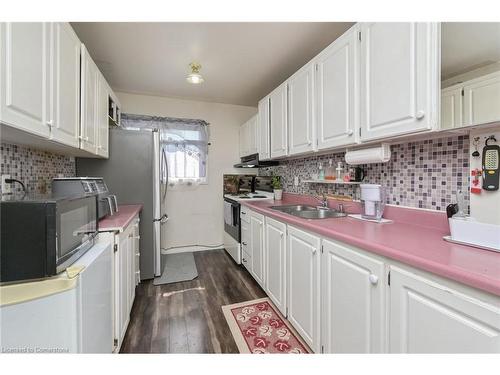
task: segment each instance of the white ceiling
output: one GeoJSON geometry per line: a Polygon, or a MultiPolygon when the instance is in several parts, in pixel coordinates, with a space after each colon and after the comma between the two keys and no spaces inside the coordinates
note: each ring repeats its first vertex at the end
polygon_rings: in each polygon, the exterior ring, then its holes
{"type": "Polygon", "coordinates": [[[441,32],[442,34],[442,79],[446,79],[456,75],[500,61],[500,23],[460,22],[453,23],[450,22],[442,24],[441,32]]]}
{"type": "Polygon", "coordinates": [[[114,90],[242,105],[256,106],[257,102],[338,37],[354,23],[331,23],[71,23],[78,36],[87,47],[100,69],[114,90]],[[185,77],[189,70],[188,65],[192,60],[202,64],[201,73],[206,81],[201,85],[193,85],[186,82],[185,77]]]}

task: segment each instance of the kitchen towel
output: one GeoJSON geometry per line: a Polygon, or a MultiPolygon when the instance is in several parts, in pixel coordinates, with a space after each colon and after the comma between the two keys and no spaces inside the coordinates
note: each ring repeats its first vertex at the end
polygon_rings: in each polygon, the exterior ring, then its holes
{"type": "Polygon", "coordinates": [[[233,213],[232,206],[230,202],[224,201],[224,223],[232,226],[233,224],[233,213]]]}

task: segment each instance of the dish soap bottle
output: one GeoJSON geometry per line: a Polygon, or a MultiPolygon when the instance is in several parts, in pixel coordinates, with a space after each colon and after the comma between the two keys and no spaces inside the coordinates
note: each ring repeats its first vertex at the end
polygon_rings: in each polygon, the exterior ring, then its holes
{"type": "Polygon", "coordinates": [[[333,167],[332,160],[333,159],[329,159],[329,166],[326,168],[325,177],[326,180],[335,180],[335,171],[333,167]]]}
{"type": "Polygon", "coordinates": [[[325,172],[323,168],[321,161],[319,164],[319,172],[318,179],[320,180],[324,180],[325,178],[325,172]]]}

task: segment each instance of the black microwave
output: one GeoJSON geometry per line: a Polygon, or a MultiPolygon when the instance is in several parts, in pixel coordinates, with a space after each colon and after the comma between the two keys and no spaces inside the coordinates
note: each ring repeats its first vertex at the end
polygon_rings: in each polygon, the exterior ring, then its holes
{"type": "Polygon", "coordinates": [[[0,282],[8,282],[37,279],[55,275],[63,271],[73,263],[93,246],[98,232],[97,202],[95,195],[89,196],[58,198],[39,196],[17,196],[3,197],[0,206],[1,227],[0,244],[0,282]]]}

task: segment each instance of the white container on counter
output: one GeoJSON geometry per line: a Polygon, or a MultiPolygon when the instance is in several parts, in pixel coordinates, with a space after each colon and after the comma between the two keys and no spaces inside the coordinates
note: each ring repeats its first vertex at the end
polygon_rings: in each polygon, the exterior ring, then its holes
{"type": "Polygon", "coordinates": [[[486,247],[500,250],[500,226],[497,225],[479,222],[471,217],[467,216],[465,217],[455,217],[449,218],[449,223],[452,240],[470,244],[473,245],[486,247]]]}

